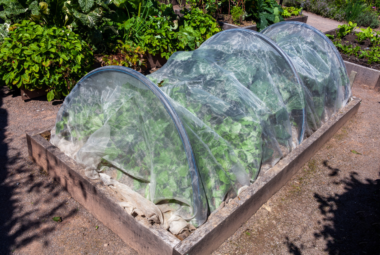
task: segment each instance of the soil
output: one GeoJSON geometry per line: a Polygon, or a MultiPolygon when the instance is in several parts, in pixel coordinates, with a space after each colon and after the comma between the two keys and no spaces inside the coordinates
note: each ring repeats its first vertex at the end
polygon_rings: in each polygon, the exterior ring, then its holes
{"type": "MultiPolygon", "coordinates": [[[[350,33],[341,39],[341,44],[344,45],[353,45],[353,47],[359,46],[363,51],[366,51],[373,46],[368,38],[362,42],[359,42],[355,33],[350,33]]],[[[380,63],[375,63],[369,64],[367,59],[363,58],[359,58],[355,56],[351,55],[344,54],[344,53],[340,51],[342,58],[347,61],[374,69],[379,70],[380,70],[380,63]]],[[[336,32],[330,34],[334,35],[336,38],[336,32]]]]}

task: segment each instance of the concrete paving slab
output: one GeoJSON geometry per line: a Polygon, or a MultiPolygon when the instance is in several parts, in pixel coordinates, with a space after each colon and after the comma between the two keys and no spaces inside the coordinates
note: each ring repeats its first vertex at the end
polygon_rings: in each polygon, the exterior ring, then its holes
{"type": "Polygon", "coordinates": [[[344,24],[344,22],[341,22],[323,17],[310,12],[304,11],[303,10],[303,14],[308,16],[308,20],[307,23],[312,26],[323,32],[329,31],[330,30],[335,29],[340,25],[344,24]]]}

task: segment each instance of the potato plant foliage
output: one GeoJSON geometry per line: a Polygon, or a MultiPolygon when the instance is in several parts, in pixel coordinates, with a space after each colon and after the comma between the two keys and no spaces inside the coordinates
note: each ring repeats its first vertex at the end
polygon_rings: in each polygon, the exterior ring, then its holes
{"type": "Polygon", "coordinates": [[[30,21],[25,20],[20,24],[15,24],[10,28],[9,35],[0,46],[0,76],[11,89],[14,86],[21,87],[31,91],[46,87],[48,93],[47,97],[49,101],[67,95],[76,82],[88,72],[92,64],[92,52],[87,44],[79,38],[80,37],[66,28],[48,27],[43,27],[30,21]]]}

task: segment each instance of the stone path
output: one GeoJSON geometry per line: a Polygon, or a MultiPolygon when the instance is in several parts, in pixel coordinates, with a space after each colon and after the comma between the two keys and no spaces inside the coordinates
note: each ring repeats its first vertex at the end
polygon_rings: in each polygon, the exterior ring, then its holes
{"type": "Polygon", "coordinates": [[[324,32],[337,28],[339,24],[340,25],[344,24],[344,22],[341,22],[334,20],[322,17],[313,13],[305,11],[303,11],[303,15],[309,16],[308,17],[307,24],[308,24],[314,27],[323,32],[324,32]]]}

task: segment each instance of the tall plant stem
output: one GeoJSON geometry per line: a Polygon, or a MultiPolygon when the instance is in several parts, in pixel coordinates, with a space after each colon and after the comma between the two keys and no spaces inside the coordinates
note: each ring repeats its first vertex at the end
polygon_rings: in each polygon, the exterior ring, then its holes
{"type": "Polygon", "coordinates": [[[140,18],[141,10],[141,1],[139,4],[138,15],[139,19],[140,18]]]}

